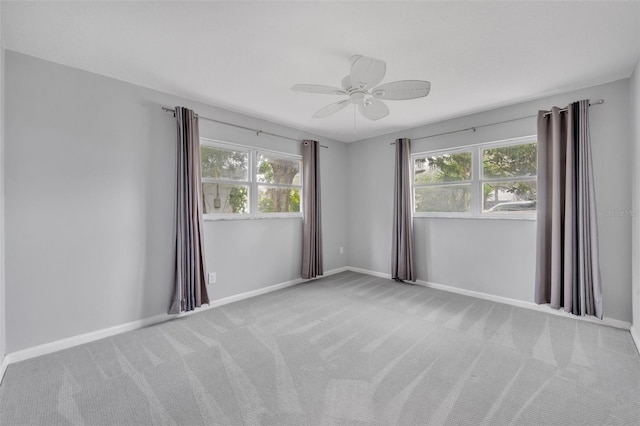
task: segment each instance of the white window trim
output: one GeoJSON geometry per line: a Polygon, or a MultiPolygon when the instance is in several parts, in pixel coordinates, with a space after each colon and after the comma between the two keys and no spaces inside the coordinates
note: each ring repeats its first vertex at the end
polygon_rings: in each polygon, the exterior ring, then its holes
{"type": "MultiPolygon", "coordinates": [[[[411,154],[411,176],[412,214],[414,218],[454,218],[477,219],[506,220],[536,220],[536,211],[528,212],[512,212],[506,213],[484,212],[482,206],[482,186],[484,182],[499,181],[504,181],[504,178],[491,178],[485,179],[480,175],[483,169],[482,150],[487,149],[523,144],[529,142],[537,142],[537,134],[527,136],[502,140],[428,151],[424,151],[411,154]],[[471,183],[472,198],[469,212],[415,212],[415,190],[413,180],[415,163],[415,159],[445,154],[455,154],[463,152],[471,152],[472,167],[471,172],[471,181],[459,181],[460,184],[471,183]]],[[[531,180],[531,177],[518,177],[508,178],[508,181],[531,180]]],[[[454,185],[459,182],[448,182],[441,185],[454,185]]],[[[439,184],[432,184],[427,186],[436,186],[439,184]]]]}
{"type": "Polygon", "coordinates": [[[302,155],[289,153],[239,144],[213,139],[200,137],[200,145],[212,147],[246,152],[249,154],[248,163],[249,175],[247,181],[239,181],[209,178],[202,178],[202,182],[223,183],[234,183],[240,185],[247,185],[249,188],[249,212],[244,214],[238,213],[212,214],[203,214],[203,221],[209,221],[249,220],[264,219],[280,219],[303,218],[302,208],[303,183],[301,178],[300,185],[289,185],[262,183],[257,182],[257,153],[269,153],[289,157],[293,159],[302,160],[302,155]],[[299,213],[294,212],[260,213],[258,210],[258,186],[288,187],[286,188],[299,188],[301,196],[299,213]]]}

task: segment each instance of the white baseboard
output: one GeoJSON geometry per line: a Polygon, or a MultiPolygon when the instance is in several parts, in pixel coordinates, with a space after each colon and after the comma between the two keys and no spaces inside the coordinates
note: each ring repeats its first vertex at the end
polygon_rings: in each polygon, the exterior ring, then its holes
{"type": "Polygon", "coordinates": [[[118,334],[148,326],[168,320],[179,316],[177,315],[160,314],[159,315],[103,329],[47,343],[7,354],[6,358],[10,364],[66,349],[86,343],[92,342],[98,340],[118,334]]]}
{"type": "Polygon", "coordinates": [[[328,276],[343,272],[350,270],[349,267],[345,267],[347,266],[343,267],[337,268],[324,272],[324,276],[328,276]]]}
{"type": "Polygon", "coordinates": [[[630,329],[630,333],[631,335],[637,350],[640,354],[640,336],[637,329],[634,325],[631,325],[630,329]]]}
{"type": "MultiPolygon", "coordinates": [[[[601,320],[592,317],[582,316],[578,316],[568,313],[563,310],[557,310],[552,308],[548,305],[540,305],[530,302],[479,292],[446,285],[417,280],[414,284],[426,287],[482,299],[546,313],[580,320],[627,330],[630,330],[631,323],[606,317],[601,320]]],[[[353,271],[384,278],[391,278],[391,275],[375,271],[371,271],[359,268],[347,267],[347,269],[353,271]]]]}
{"type": "MultiPolygon", "coordinates": [[[[263,288],[254,290],[212,301],[207,305],[190,312],[177,315],[163,314],[67,338],[7,354],[0,365],[0,384],[8,366],[11,364],[73,347],[169,320],[190,315],[210,309],[275,291],[313,280],[306,280],[299,278],[263,288]]],[[[627,322],[606,318],[599,320],[588,317],[580,317],[550,308],[548,305],[539,305],[532,303],[454,287],[450,286],[422,281],[415,281],[418,285],[520,307],[619,328],[630,330],[636,346],[640,349],[640,339],[635,329],[627,322]]],[[[346,266],[326,271],[323,276],[328,276],[347,271],[355,272],[383,278],[392,279],[389,274],[353,267],[346,266]]]]}
{"type": "MultiPolygon", "coordinates": [[[[10,353],[6,355],[0,367],[0,382],[8,365],[14,363],[66,349],[144,327],[156,324],[173,319],[190,315],[210,309],[275,291],[309,281],[299,278],[270,286],[246,292],[220,299],[210,301],[209,305],[205,305],[193,311],[174,315],[162,314],[123,324],[63,339],[10,353]]],[[[346,271],[347,267],[343,267],[324,272],[324,276],[327,276],[346,271]]]]}
{"type": "Polygon", "coordinates": [[[391,275],[390,274],[373,271],[360,268],[352,267],[349,266],[344,269],[354,272],[361,273],[369,275],[378,277],[383,278],[391,279],[391,275]]]}
{"type": "Polygon", "coordinates": [[[2,362],[0,364],[0,383],[1,385],[5,373],[9,364],[9,362],[6,356],[3,356],[2,362]]]}
{"type": "Polygon", "coordinates": [[[303,279],[300,278],[288,281],[262,288],[246,292],[220,299],[210,301],[209,305],[204,306],[196,311],[180,314],[180,316],[183,316],[225,305],[231,303],[247,299],[296,285],[308,281],[303,279]]]}

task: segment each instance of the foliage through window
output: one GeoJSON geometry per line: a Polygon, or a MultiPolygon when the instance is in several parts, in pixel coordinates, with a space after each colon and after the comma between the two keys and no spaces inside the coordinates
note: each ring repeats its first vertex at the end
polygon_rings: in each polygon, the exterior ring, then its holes
{"type": "Polygon", "coordinates": [[[537,198],[537,144],[532,142],[484,149],[482,151],[482,174],[481,178],[483,195],[483,202],[482,206],[483,212],[499,213],[535,211],[537,198]]]}
{"type": "Polygon", "coordinates": [[[300,215],[300,204],[302,188],[301,183],[301,160],[299,156],[253,149],[218,143],[201,139],[201,155],[204,214],[209,217],[248,217],[256,215],[300,215]]]}
{"type": "Polygon", "coordinates": [[[532,214],[536,211],[537,191],[537,143],[534,136],[506,141],[479,145],[453,150],[417,154],[413,154],[413,182],[414,212],[418,215],[475,216],[498,216],[518,214],[523,215],[532,214]]]}
{"type": "Polygon", "coordinates": [[[269,154],[261,152],[257,152],[257,160],[258,204],[260,213],[286,212],[300,212],[300,196],[301,184],[300,180],[301,160],[279,154],[269,154]]]}
{"type": "Polygon", "coordinates": [[[470,212],[471,190],[471,152],[453,152],[414,158],[414,196],[415,212],[470,212]]]}

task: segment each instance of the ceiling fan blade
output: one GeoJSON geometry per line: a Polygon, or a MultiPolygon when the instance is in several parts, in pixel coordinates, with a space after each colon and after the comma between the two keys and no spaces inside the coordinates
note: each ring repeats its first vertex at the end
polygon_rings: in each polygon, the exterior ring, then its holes
{"type": "Polygon", "coordinates": [[[343,78],[341,82],[341,85],[344,90],[344,91],[348,91],[352,86],[351,80],[349,75],[343,78]]]}
{"type": "Polygon", "coordinates": [[[302,92],[318,94],[333,94],[337,95],[346,94],[346,92],[340,88],[322,85],[308,84],[297,84],[291,87],[294,92],[302,92]]]}
{"type": "Polygon", "coordinates": [[[381,81],[386,72],[386,62],[376,59],[367,57],[359,56],[354,61],[351,68],[350,79],[353,87],[364,89],[373,87],[381,81]]]}
{"type": "Polygon", "coordinates": [[[316,112],[313,116],[313,118],[323,118],[335,113],[341,110],[352,102],[348,99],[333,103],[324,107],[316,112]]]}
{"type": "Polygon", "coordinates": [[[385,103],[375,98],[372,98],[367,100],[366,104],[359,104],[358,106],[360,111],[362,115],[371,120],[378,120],[385,117],[389,114],[389,110],[385,103]]]}
{"type": "Polygon", "coordinates": [[[404,80],[402,81],[397,81],[384,84],[371,90],[372,94],[375,98],[389,100],[403,100],[414,99],[427,96],[429,94],[431,86],[430,82],[426,81],[412,80],[404,80]]]}

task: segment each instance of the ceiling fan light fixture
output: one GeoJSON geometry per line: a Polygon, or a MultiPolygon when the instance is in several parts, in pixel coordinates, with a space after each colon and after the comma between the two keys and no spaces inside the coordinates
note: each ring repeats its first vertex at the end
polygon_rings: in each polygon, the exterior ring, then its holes
{"type": "Polygon", "coordinates": [[[358,91],[350,94],[350,99],[352,103],[357,104],[364,104],[365,102],[365,92],[358,91]]]}

